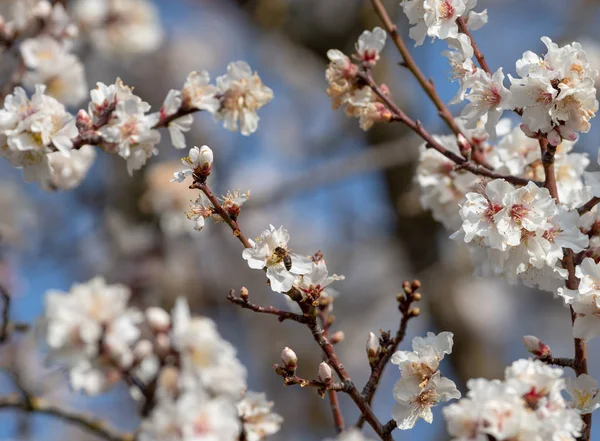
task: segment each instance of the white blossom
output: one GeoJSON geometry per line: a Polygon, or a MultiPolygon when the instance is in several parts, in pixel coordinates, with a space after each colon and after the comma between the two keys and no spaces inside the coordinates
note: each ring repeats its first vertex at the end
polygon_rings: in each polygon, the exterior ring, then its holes
{"type": "Polygon", "coordinates": [[[48,182],[44,184],[44,188],[66,190],[70,190],[78,187],[85,178],[88,172],[94,163],[96,156],[96,150],[93,146],[85,145],[77,150],[71,150],[69,156],[65,156],[60,152],[52,152],[47,155],[50,172],[50,178],[48,182]]]}
{"type": "Polygon", "coordinates": [[[280,415],[272,412],[273,402],[267,401],[265,393],[246,392],[244,398],[236,404],[238,415],[242,421],[243,428],[247,441],[260,441],[276,433],[280,430],[283,419],[280,415]]]}
{"type": "Polygon", "coordinates": [[[216,78],[218,93],[222,96],[220,109],[215,114],[216,120],[222,120],[225,128],[232,131],[238,131],[238,122],[241,134],[246,136],[252,134],[257,130],[259,118],[256,112],[273,99],[273,91],[263,84],[257,73],[253,74],[249,65],[243,61],[238,61],[229,64],[225,75],[216,78]]]}
{"type": "Polygon", "coordinates": [[[272,224],[268,229],[263,231],[260,237],[254,241],[250,241],[252,248],[248,248],[243,251],[242,256],[248,263],[249,267],[253,269],[266,269],[266,274],[272,290],[276,292],[286,292],[291,289],[297,275],[302,275],[311,273],[313,264],[311,260],[303,256],[288,251],[287,245],[290,238],[288,232],[282,227],[276,229],[272,224]],[[288,256],[292,265],[289,270],[286,267],[285,261],[288,256]]]}
{"type": "MultiPolygon", "coordinates": [[[[175,119],[168,123],[168,128],[173,146],[178,149],[182,149],[186,147],[185,137],[183,133],[189,131],[193,123],[193,116],[189,114],[175,119]]],[[[160,119],[164,119],[177,113],[180,109],[182,103],[181,92],[176,90],[170,90],[160,110],[159,117],[160,119]]]]}
{"type": "Polygon", "coordinates": [[[566,380],[566,391],[572,399],[569,405],[578,410],[583,414],[590,413],[600,407],[600,388],[597,381],[594,378],[587,374],[580,374],[576,379],[570,378],[566,380]]]}
{"type": "Polygon", "coordinates": [[[188,168],[174,173],[174,176],[171,182],[175,182],[182,183],[187,177],[191,176],[195,173],[202,176],[208,176],[212,166],[214,157],[213,152],[208,146],[205,145],[200,148],[196,147],[191,148],[187,157],[182,158],[182,163],[188,168]]]}
{"type": "Polygon", "coordinates": [[[371,67],[375,65],[379,59],[382,50],[385,44],[387,36],[386,31],[379,27],[375,27],[372,31],[365,30],[360,36],[356,45],[356,51],[357,55],[356,57],[365,67],[371,67]]]}
{"type": "Polygon", "coordinates": [[[217,87],[210,84],[210,75],[205,71],[199,72],[191,72],[188,76],[181,92],[184,105],[190,108],[194,108],[207,111],[213,114],[219,110],[220,106],[220,102],[216,95],[218,91],[217,87]]]}
{"type": "Polygon", "coordinates": [[[321,297],[333,297],[330,292],[332,290],[327,288],[333,281],[345,280],[345,276],[339,276],[336,274],[329,276],[327,267],[324,260],[319,260],[318,262],[312,263],[310,272],[298,276],[294,284],[294,285],[300,292],[304,298],[310,298],[315,300],[321,297]]]}
{"type": "Polygon", "coordinates": [[[503,111],[512,108],[512,101],[511,92],[504,85],[504,74],[501,67],[492,76],[481,69],[477,69],[475,73],[464,80],[464,87],[469,88],[469,92],[464,96],[470,103],[466,105],[461,114],[465,120],[468,128],[474,128],[482,117],[486,116],[485,130],[494,138],[496,135],[496,127],[503,111]]]}

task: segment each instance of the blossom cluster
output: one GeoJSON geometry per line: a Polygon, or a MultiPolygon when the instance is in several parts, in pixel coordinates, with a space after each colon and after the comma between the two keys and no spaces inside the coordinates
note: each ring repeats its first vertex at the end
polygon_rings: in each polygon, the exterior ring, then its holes
{"type": "Polygon", "coordinates": [[[190,130],[193,119],[191,113],[202,110],[210,112],[230,130],[240,130],[245,136],[255,132],[259,120],[256,111],[269,102],[273,95],[246,63],[239,60],[229,65],[227,74],[217,78],[217,86],[210,85],[207,72],[192,72],[181,91],[171,90],[159,112],[150,113],[151,107],[119,79],[113,84],[98,83],[90,93],[91,99],[87,111],[81,109],[75,117],[67,111],[62,103],[47,94],[46,86],[38,84],[31,99],[20,86],[5,98],[4,108],[0,110],[0,151],[14,166],[23,169],[25,181],[37,181],[43,188],[68,189],[76,187],[82,181],[95,158],[95,152],[91,146],[96,145],[108,153],[115,153],[126,160],[129,173],[139,169],[153,156],[159,153],[157,147],[161,139],[159,127],[168,127],[175,148],[184,148],[186,144],[183,133],[190,130]]]}
{"type": "Polygon", "coordinates": [[[564,247],[577,252],[583,251],[588,245],[590,239],[578,229],[579,216],[576,210],[569,210],[555,202],[546,188],[540,188],[533,182],[529,182],[526,186],[517,188],[503,179],[497,179],[486,183],[481,192],[466,193],[466,201],[461,205],[460,214],[463,221],[460,230],[451,237],[469,244],[475,260],[483,255],[490,266],[489,271],[496,273],[503,273],[509,278],[520,277],[526,285],[552,290],[549,286],[560,284],[562,279],[566,278],[566,272],[561,265],[561,261],[564,256],[564,247]]]}
{"type": "Polygon", "coordinates": [[[369,69],[376,65],[386,41],[386,32],[378,26],[371,31],[364,31],[359,38],[356,47],[356,52],[353,56],[360,65],[354,64],[348,56],[336,49],[328,50],[327,55],[330,62],[326,72],[326,77],[328,84],[327,94],[331,97],[333,110],[343,106],[348,116],[358,118],[360,127],[365,131],[371,128],[375,122],[390,121],[391,113],[369,86],[360,80],[359,73],[369,69]]]}
{"type": "Polygon", "coordinates": [[[504,440],[508,439],[538,441],[554,439],[575,440],[581,435],[583,424],[578,410],[569,407],[561,394],[565,389],[562,369],[548,366],[540,361],[523,359],[517,361],[506,369],[504,382],[500,380],[470,379],[467,384],[469,390],[466,397],[444,408],[443,413],[447,423],[448,432],[454,440],[466,440],[485,439],[504,440]]]}
{"type": "Polygon", "coordinates": [[[238,440],[242,429],[248,441],[258,441],[278,431],[282,419],[271,411],[273,403],[268,402],[263,394],[245,392],[246,369],[238,360],[233,346],[219,335],[214,322],[209,318],[192,316],[185,298],[179,298],[170,314],[161,308],[151,307],[143,311],[128,305],[131,293],[127,287],[120,285],[108,285],[98,277],[86,283],[74,285],[69,292],[51,291],[47,293],[45,314],[40,327],[48,348],[49,362],[68,370],[71,387],[93,395],[107,391],[119,381],[124,381],[129,385],[132,395],[151,410],[140,426],[139,439],[146,441],[167,439],[192,440],[200,436],[206,439],[238,440]]]}
{"type": "Polygon", "coordinates": [[[433,419],[431,408],[439,403],[460,398],[461,394],[457,389],[455,383],[446,377],[443,377],[439,369],[440,363],[445,355],[452,353],[453,334],[449,332],[443,332],[437,335],[429,332],[425,338],[415,337],[412,343],[413,351],[398,351],[392,357],[391,362],[399,366],[401,377],[394,387],[394,397],[397,402],[393,410],[393,417],[399,429],[405,430],[413,428],[419,418],[431,423],[433,419]]]}

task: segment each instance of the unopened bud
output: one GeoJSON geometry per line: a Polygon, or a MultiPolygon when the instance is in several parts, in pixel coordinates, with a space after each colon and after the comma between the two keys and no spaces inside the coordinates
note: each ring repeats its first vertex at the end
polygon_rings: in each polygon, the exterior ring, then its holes
{"type": "Polygon", "coordinates": [[[43,0],[41,1],[40,1],[33,7],[32,11],[33,15],[37,17],[42,19],[47,17],[51,14],[52,10],[52,6],[49,1],[43,0]]]}
{"type": "Polygon", "coordinates": [[[166,332],[170,327],[171,323],[171,319],[169,314],[163,309],[159,307],[149,307],[145,313],[147,322],[152,329],[157,332],[166,332]]]}
{"type": "Polygon", "coordinates": [[[86,111],[82,109],[80,109],[77,114],[76,119],[76,126],[80,133],[81,132],[87,132],[91,130],[92,129],[93,123],[90,117],[86,111]]]}
{"type": "Polygon", "coordinates": [[[464,158],[468,159],[470,158],[471,150],[471,146],[467,139],[461,134],[459,133],[458,138],[457,136],[457,141],[460,153],[464,158]]]}
{"type": "Polygon", "coordinates": [[[200,148],[194,147],[190,150],[188,159],[194,170],[194,172],[206,178],[210,173],[212,166],[214,157],[213,152],[208,146],[205,145],[200,148]]]}
{"type": "Polygon", "coordinates": [[[298,359],[294,351],[288,347],[285,347],[281,354],[281,359],[285,367],[289,371],[294,372],[298,365],[298,359]]]}
{"type": "Polygon", "coordinates": [[[402,285],[403,291],[407,294],[411,294],[412,292],[411,284],[407,281],[404,281],[402,285]]]}
{"type": "Polygon", "coordinates": [[[381,347],[379,339],[374,333],[370,332],[368,338],[366,346],[367,353],[369,362],[372,363],[376,360],[380,353],[381,347]]]}
{"type": "Polygon", "coordinates": [[[420,281],[421,280],[413,280],[412,284],[411,285],[413,290],[418,290],[422,285],[420,281]]]}
{"type": "Polygon", "coordinates": [[[153,354],[154,350],[153,345],[149,340],[144,339],[137,342],[133,350],[133,353],[136,359],[141,360],[146,358],[153,354]]]}
{"type": "Polygon", "coordinates": [[[409,312],[410,315],[414,317],[420,315],[420,308],[416,307],[414,308],[412,308],[409,312]]]}
{"type": "Polygon", "coordinates": [[[160,355],[163,354],[167,354],[170,352],[171,348],[171,344],[169,336],[165,333],[160,333],[156,335],[155,340],[157,353],[160,355]]]}
{"type": "Polygon", "coordinates": [[[331,343],[333,344],[337,344],[344,340],[345,336],[345,335],[343,331],[336,331],[331,337],[331,343]]]}
{"type": "Polygon", "coordinates": [[[537,357],[543,358],[551,356],[551,352],[549,347],[536,337],[531,335],[523,336],[523,342],[526,350],[537,357]]]}
{"type": "Polygon", "coordinates": [[[179,387],[179,371],[176,367],[170,366],[166,366],[161,370],[160,375],[158,381],[158,385],[160,389],[165,391],[174,396],[178,391],[179,387]]]}
{"type": "Polygon", "coordinates": [[[422,297],[421,293],[415,292],[417,293],[412,294],[412,299],[415,301],[419,301],[423,298],[422,297]]]}
{"type": "Polygon", "coordinates": [[[245,301],[248,301],[249,296],[249,292],[247,288],[246,287],[242,287],[240,290],[240,294],[241,298],[245,301]]]}
{"type": "Polygon", "coordinates": [[[318,377],[317,377],[320,382],[326,385],[330,385],[333,381],[332,370],[330,366],[325,362],[322,362],[319,366],[318,373],[318,377]]]}

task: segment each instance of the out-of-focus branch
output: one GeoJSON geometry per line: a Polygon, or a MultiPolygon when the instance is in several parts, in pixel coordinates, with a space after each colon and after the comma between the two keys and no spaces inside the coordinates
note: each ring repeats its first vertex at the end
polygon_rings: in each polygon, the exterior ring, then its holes
{"type": "Polygon", "coordinates": [[[10,322],[10,314],[11,298],[10,294],[4,286],[0,284],[0,295],[2,303],[0,318],[0,344],[6,342],[12,332],[25,332],[29,329],[29,325],[24,323],[10,322]]]}
{"type": "Polygon", "coordinates": [[[592,199],[579,208],[578,207],[578,212],[581,216],[582,215],[590,211],[599,203],[600,203],[600,198],[598,197],[593,197],[592,199]]]}
{"type": "Polygon", "coordinates": [[[30,397],[25,398],[16,394],[0,397],[0,410],[5,409],[5,410],[14,409],[26,412],[50,415],[81,428],[100,437],[109,441],[134,441],[134,435],[130,434],[122,434],[106,426],[104,421],[96,419],[52,405],[42,398],[30,397]]]}
{"type": "Polygon", "coordinates": [[[554,365],[562,367],[567,367],[573,369],[574,369],[574,359],[570,358],[560,357],[554,357],[551,356],[547,357],[538,357],[537,359],[545,363],[550,365],[554,365]]]}

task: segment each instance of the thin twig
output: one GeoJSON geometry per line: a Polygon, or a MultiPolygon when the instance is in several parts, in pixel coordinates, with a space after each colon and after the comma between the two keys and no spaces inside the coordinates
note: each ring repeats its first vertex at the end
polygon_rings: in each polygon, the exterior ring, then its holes
{"type": "Polygon", "coordinates": [[[49,403],[45,400],[41,398],[35,398],[25,399],[15,394],[0,397],[0,410],[5,409],[14,409],[21,410],[26,412],[50,415],[79,427],[85,430],[109,441],[133,441],[135,437],[131,434],[122,434],[106,426],[102,420],[91,418],[87,416],[67,410],[58,407],[49,403]]]}
{"type": "Polygon", "coordinates": [[[541,152],[543,168],[544,168],[545,176],[544,187],[547,188],[550,193],[555,199],[558,204],[559,202],[557,184],[554,164],[556,151],[557,147],[549,143],[547,139],[540,137],[539,142],[541,152]]]}
{"type": "MultiPolygon", "coordinates": [[[[336,430],[339,433],[343,432],[345,427],[345,423],[341,409],[339,405],[339,401],[336,390],[330,389],[327,391],[329,399],[330,407],[332,412],[334,423],[336,430]]],[[[328,305],[324,307],[323,306],[319,315],[324,332],[325,337],[329,339],[329,310],[328,305]]]]}
{"type": "Polygon", "coordinates": [[[240,306],[245,309],[249,309],[255,312],[260,313],[273,315],[277,316],[279,321],[282,322],[289,319],[301,323],[307,323],[307,318],[303,315],[298,314],[287,311],[281,310],[272,306],[264,307],[250,303],[249,301],[240,297],[235,296],[234,291],[231,289],[227,298],[229,301],[240,306]]]}
{"type": "Polygon", "coordinates": [[[4,286],[0,284],[0,296],[2,299],[3,304],[2,305],[1,317],[0,330],[0,343],[4,343],[8,336],[9,332],[9,319],[10,311],[11,297],[9,293],[4,286]]]}
{"type": "Polygon", "coordinates": [[[478,47],[478,46],[469,29],[467,24],[463,18],[459,17],[456,22],[461,32],[468,36],[470,40],[473,49],[474,55],[478,62],[481,68],[487,73],[491,75],[492,73],[483,54],[478,47]]]}
{"type": "Polygon", "coordinates": [[[196,182],[189,188],[197,188],[201,190],[206,196],[209,200],[213,206],[216,212],[228,225],[232,229],[234,236],[238,238],[245,248],[251,248],[252,246],[248,240],[242,232],[237,222],[231,218],[228,213],[224,210],[217,198],[212,192],[206,183],[200,183],[196,182]]]}

